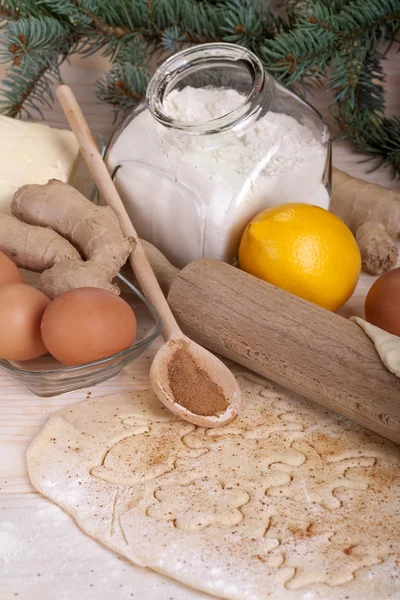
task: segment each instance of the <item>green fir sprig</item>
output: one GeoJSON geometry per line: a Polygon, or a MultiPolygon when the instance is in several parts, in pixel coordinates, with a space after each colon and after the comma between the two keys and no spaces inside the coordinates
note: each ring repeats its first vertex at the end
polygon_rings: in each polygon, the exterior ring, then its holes
{"type": "Polygon", "coordinates": [[[98,97],[119,110],[127,110],[136,104],[143,96],[155,64],[166,56],[190,45],[215,41],[225,41],[246,46],[260,57],[268,71],[286,84],[302,91],[315,84],[323,85],[334,92],[333,117],[344,138],[351,141],[356,149],[377,159],[374,165],[383,163],[391,166],[396,175],[400,176],[400,120],[385,116],[384,74],[382,68],[384,44],[399,43],[396,37],[400,28],[400,0],[285,0],[285,11],[273,12],[265,0],[77,0],[0,0],[0,61],[8,63],[6,75],[1,84],[0,111],[13,117],[39,110],[53,101],[51,91],[54,80],[60,80],[59,64],[74,52],[84,56],[100,51],[111,60],[110,70],[97,84],[98,97]]]}

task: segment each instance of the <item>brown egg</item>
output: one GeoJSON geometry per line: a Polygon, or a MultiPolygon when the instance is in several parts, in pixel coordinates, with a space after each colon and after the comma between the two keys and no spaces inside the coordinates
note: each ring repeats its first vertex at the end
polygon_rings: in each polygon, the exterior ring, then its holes
{"type": "Polygon", "coordinates": [[[96,288],[79,288],[62,294],[53,300],[44,313],[41,326],[41,331],[44,343],[51,354],[59,361],[69,366],[80,365],[107,357],[128,347],[132,344],[136,334],[136,318],[131,308],[124,300],[108,291],[96,288]]]}
{"type": "Polygon", "coordinates": [[[36,289],[22,283],[2,283],[0,287],[0,357],[9,360],[27,360],[36,358],[46,353],[46,348],[41,338],[40,327],[42,317],[50,301],[43,293],[36,289]]]}
{"type": "Polygon", "coordinates": [[[22,283],[24,282],[22,275],[18,268],[14,263],[4,252],[0,251],[0,284],[5,283],[11,282],[22,283]]]}
{"type": "Polygon", "coordinates": [[[365,304],[365,310],[366,320],[372,324],[386,331],[395,335],[400,336],[400,268],[396,268],[380,276],[373,284],[367,296],[365,304]]]}

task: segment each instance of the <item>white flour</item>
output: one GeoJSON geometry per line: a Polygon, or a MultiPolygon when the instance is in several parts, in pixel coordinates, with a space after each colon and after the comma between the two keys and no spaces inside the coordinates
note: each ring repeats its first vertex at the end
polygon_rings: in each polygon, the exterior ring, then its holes
{"type": "MultiPolygon", "coordinates": [[[[306,126],[299,123],[291,116],[269,112],[244,132],[230,131],[224,134],[195,136],[168,129],[158,124],[147,109],[130,122],[111,149],[107,159],[110,170],[121,164],[116,177],[116,183],[139,235],[156,245],[176,266],[182,267],[190,261],[203,256],[212,256],[230,262],[236,253],[241,234],[245,226],[258,212],[271,205],[289,202],[304,202],[328,208],[329,196],[321,181],[328,151],[306,126]]],[[[174,119],[189,122],[205,123],[231,111],[243,103],[244,97],[234,90],[210,88],[200,89],[188,87],[170,92],[164,103],[164,109],[174,119]]]]}

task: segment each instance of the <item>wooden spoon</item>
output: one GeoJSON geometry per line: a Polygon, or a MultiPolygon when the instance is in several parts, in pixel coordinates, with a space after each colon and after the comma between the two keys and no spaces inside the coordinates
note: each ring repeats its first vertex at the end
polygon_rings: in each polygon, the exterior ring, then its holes
{"type": "Polygon", "coordinates": [[[240,390],[235,378],[226,366],[211,353],[185,336],[180,329],[169,307],[147,258],[141,243],[92,136],[87,123],[72,91],[67,85],[60,85],[56,93],[69,124],[76,137],[83,157],[104,202],[114,210],[118,217],[124,235],[134,238],[136,244],[129,258],[129,262],[144,293],[157,310],[162,320],[165,343],[155,356],[150,371],[150,378],[153,389],[160,400],[170,411],[185,420],[204,427],[219,427],[231,421],[238,413],[241,399],[240,390]],[[201,389],[196,392],[195,372],[192,376],[192,381],[187,380],[186,385],[189,395],[185,393],[185,398],[174,397],[169,376],[169,366],[179,348],[183,349],[195,363],[198,370],[202,371],[203,378],[209,385],[216,384],[222,399],[223,408],[220,412],[198,408],[198,399],[202,397],[201,389]],[[196,409],[200,414],[191,411],[180,404],[180,400],[192,407],[196,405],[196,409]],[[194,401],[189,401],[192,395],[194,401]]]}

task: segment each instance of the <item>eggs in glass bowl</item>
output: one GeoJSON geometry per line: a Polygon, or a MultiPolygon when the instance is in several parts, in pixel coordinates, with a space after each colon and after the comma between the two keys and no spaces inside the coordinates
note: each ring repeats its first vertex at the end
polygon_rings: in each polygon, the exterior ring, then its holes
{"type": "Polygon", "coordinates": [[[121,275],[117,275],[116,281],[121,289],[121,297],[97,288],[81,288],[64,293],[51,302],[47,297],[35,288],[20,282],[0,283],[0,325],[2,332],[0,344],[0,366],[35,394],[41,396],[53,396],[97,384],[118,374],[122,368],[142,353],[161,332],[161,321],[154,308],[131,282],[121,275]],[[12,286],[14,302],[4,301],[9,294],[12,286]],[[10,318],[10,303],[13,311],[10,318]]]}

